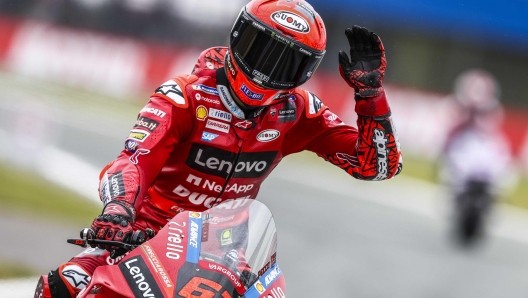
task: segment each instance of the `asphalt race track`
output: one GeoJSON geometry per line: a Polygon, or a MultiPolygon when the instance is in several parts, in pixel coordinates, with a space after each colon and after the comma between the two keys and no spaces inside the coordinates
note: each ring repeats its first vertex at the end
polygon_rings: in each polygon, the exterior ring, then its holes
{"type": "MultiPolygon", "coordinates": [[[[528,298],[528,220],[524,212],[519,214],[505,208],[497,209],[487,237],[478,245],[469,249],[458,246],[451,237],[448,202],[439,187],[421,183],[402,176],[387,182],[361,182],[347,176],[345,172],[326,163],[310,154],[303,154],[286,158],[263,185],[259,199],[269,206],[275,217],[278,230],[278,262],[286,276],[288,297],[432,298],[465,298],[469,297],[492,298],[528,298]]],[[[61,159],[60,152],[70,154],[81,163],[92,167],[80,174],[97,173],[101,167],[118,154],[128,130],[133,124],[136,115],[131,115],[129,120],[111,125],[107,130],[104,119],[99,112],[63,110],[62,115],[73,113],[75,117],[54,118],[54,124],[60,127],[61,134],[47,147],[55,148],[56,158],[61,159]],[[79,119],[92,119],[97,116],[99,126],[87,125],[79,119]]],[[[80,249],[64,243],[66,238],[76,237],[80,227],[65,227],[13,218],[0,212],[0,232],[4,237],[0,244],[0,256],[34,265],[44,272],[68,259],[80,249]],[[47,232],[36,233],[36,229],[47,232]]],[[[0,116],[13,113],[17,99],[28,93],[12,82],[4,85],[0,79],[0,116]]],[[[7,292],[8,283],[0,281],[0,297],[31,297],[36,279],[17,286],[19,292],[7,292]]],[[[41,96],[54,97],[56,93],[31,93],[35,101],[41,96]]],[[[0,136],[6,137],[6,127],[0,121],[0,136]]],[[[81,183],[63,182],[75,189],[81,183]]],[[[75,173],[65,173],[65,177],[74,179],[75,173]]],[[[97,186],[89,184],[88,189],[93,188],[96,197],[97,186]]],[[[5,158],[10,151],[4,151],[0,156],[5,158]]]]}

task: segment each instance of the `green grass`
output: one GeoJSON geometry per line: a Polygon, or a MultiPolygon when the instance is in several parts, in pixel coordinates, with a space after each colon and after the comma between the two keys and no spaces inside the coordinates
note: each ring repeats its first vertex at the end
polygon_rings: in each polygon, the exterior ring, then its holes
{"type": "Polygon", "coordinates": [[[102,206],[79,196],[79,195],[56,185],[31,172],[5,164],[0,163],[0,184],[4,187],[0,187],[0,209],[12,212],[19,213],[23,216],[37,217],[59,222],[74,224],[85,224],[92,221],[94,217],[100,213],[102,206]]]}
{"type": "Polygon", "coordinates": [[[22,278],[35,276],[37,275],[37,271],[19,263],[15,263],[4,259],[0,259],[0,279],[17,278],[22,278]]]}

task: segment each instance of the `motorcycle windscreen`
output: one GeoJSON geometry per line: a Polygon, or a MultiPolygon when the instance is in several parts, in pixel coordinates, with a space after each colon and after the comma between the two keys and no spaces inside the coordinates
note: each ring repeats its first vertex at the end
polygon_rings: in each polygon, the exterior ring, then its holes
{"type": "Polygon", "coordinates": [[[244,199],[225,202],[204,212],[201,244],[200,251],[200,260],[221,265],[217,267],[211,264],[211,270],[222,270],[226,268],[236,276],[236,282],[240,281],[244,287],[236,287],[240,294],[251,285],[276,262],[276,252],[277,244],[275,223],[271,213],[267,207],[259,201],[244,199]]]}
{"type": "Polygon", "coordinates": [[[286,90],[294,88],[306,82],[315,71],[322,59],[324,52],[316,53],[309,49],[303,49],[291,40],[267,29],[260,25],[240,17],[233,30],[237,33],[231,37],[231,49],[236,63],[243,72],[256,83],[264,87],[277,90],[286,90]]]}

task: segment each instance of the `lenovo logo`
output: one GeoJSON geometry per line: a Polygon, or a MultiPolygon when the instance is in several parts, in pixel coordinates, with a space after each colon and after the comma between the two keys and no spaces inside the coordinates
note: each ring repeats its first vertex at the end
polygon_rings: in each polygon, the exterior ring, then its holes
{"type": "Polygon", "coordinates": [[[236,153],[200,144],[193,144],[187,159],[186,164],[190,167],[200,172],[224,178],[228,177],[230,173],[234,172],[232,178],[255,178],[260,177],[267,173],[277,155],[277,151],[257,152],[248,152],[237,155],[236,153]]]}
{"type": "Polygon", "coordinates": [[[155,280],[143,259],[140,257],[136,257],[130,259],[125,262],[119,264],[121,272],[125,278],[135,297],[148,297],[153,298],[160,297],[164,297],[159,288],[155,280]]]}

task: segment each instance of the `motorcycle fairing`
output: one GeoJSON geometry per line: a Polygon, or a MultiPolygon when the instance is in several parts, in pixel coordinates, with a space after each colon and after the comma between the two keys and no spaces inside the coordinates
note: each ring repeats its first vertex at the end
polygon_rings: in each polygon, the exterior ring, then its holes
{"type": "Polygon", "coordinates": [[[278,265],[279,264],[275,264],[265,272],[247,291],[244,295],[245,298],[260,298],[258,297],[266,298],[270,297],[277,298],[285,298],[285,281],[284,276],[278,265]]]}

